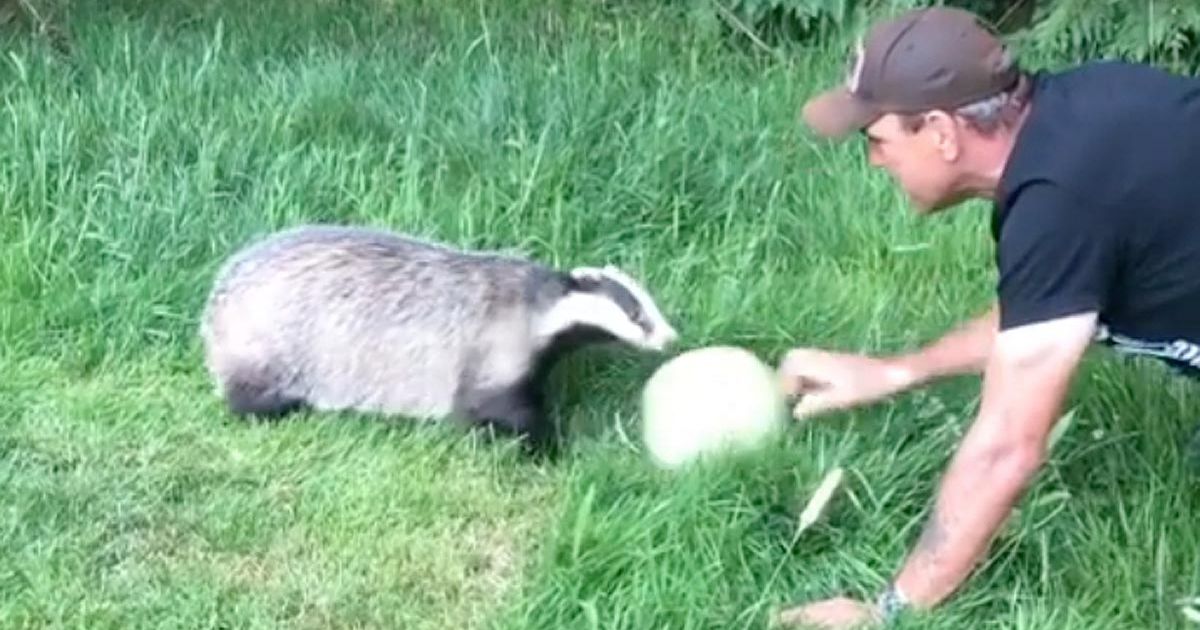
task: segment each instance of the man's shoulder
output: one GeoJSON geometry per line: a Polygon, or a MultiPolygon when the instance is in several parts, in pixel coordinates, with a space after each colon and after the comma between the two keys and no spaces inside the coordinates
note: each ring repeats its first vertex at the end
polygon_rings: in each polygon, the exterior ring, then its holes
{"type": "Polygon", "coordinates": [[[1153,65],[1131,62],[1106,60],[1094,61],[1055,71],[1038,71],[1031,74],[1033,85],[1028,116],[1018,137],[1013,160],[1062,160],[1081,159],[1094,164],[1101,155],[1110,158],[1123,155],[1115,151],[1124,148],[1139,148],[1149,142],[1161,142],[1164,138],[1183,143],[1196,143],[1196,136],[1178,133],[1181,124],[1200,125],[1200,78],[1173,74],[1153,65]]]}
{"type": "Polygon", "coordinates": [[[1099,111],[1121,112],[1142,107],[1160,108],[1165,102],[1161,97],[1181,93],[1195,92],[1200,86],[1200,78],[1177,74],[1148,63],[1108,59],[1089,61],[1063,68],[1034,70],[1031,74],[1035,81],[1035,100],[1064,99],[1096,99],[1089,102],[1099,111]]]}
{"type": "Polygon", "coordinates": [[[1120,61],[1095,61],[1056,71],[1034,72],[1031,107],[1002,175],[997,192],[996,205],[1001,215],[1020,202],[1030,183],[1049,182],[1096,213],[1100,207],[1115,206],[1128,191],[1142,188],[1163,177],[1164,169],[1178,168],[1178,156],[1200,154],[1200,140],[1193,136],[1179,133],[1179,129],[1200,126],[1200,79],[1171,74],[1151,65],[1120,61]]]}
{"type": "MultiPolygon", "coordinates": [[[[1095,59],[1067,66],[1054,70],[1038,70],[1037,74],[1059,82],[1068,81],[1086,82],[1096,80],[1105,81],[1115,77],[1130,78],[1136,80],[1160,81],[1165,80],[1169,82],[1181,80],[1188,81],[1190,77],[1174,74],[1164,69],[1149,63],[1116,59],[1095,59]]],[[[1113,86],[1109,85],[1110,92],[1113,86]]]]}
{"type": "Polygon", "coordinates": [[[1031,75],[1034,83],[1030,104],[1030,110],[1019,133],[1004,176],[1003,187],[1014,191],[1028,179],[1053,179],[1063,186],[1072,186],[1072,178],[1085,176],[1085,166],[1095,162],[1108,151],[1097,153],[1103,146],[1111,147],[1114,133],[1125,137],[1128,121],[1137,118],[1146,105],[1142,103],[1131,103],[1115,97],[1115,93],[1133,77],[1141,77],[1154,70],[1144,66],[1122,62],[1105,61],[1088,63],[1057,71],[1041,71],[1031,75]]]}

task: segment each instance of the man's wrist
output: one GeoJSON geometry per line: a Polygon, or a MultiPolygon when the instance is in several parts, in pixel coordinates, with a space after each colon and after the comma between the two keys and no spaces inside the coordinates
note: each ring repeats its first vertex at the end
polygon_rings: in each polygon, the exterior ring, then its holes
{"type": "Polygon", "coordinates": [[[895,582],[891,582],[880,592],[876,599],[875,603],[882,621],[885,625],[892,622],[903,612],[910,606],[910,600],[895,582]]]}
{"type": "Polygon", "coordinates": [[[893,390],[902,391],[910,389],[918,385],[926,379],[926,374],[922,371],[925,369],[920,360],[920,356],[915,354],[900,355],[884,359],[886,366],[886,376],[893,390]]]}

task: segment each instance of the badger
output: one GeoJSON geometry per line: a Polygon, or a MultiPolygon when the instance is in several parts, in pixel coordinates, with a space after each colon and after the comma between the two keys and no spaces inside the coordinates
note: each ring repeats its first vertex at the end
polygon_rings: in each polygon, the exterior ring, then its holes
{"type": "Polygon", "coordinates": [[[550,435],[543,394],[544,380],[558,359],[581,346],[613,342],[644,351],[663,353],[679,336],[644,287],[613,265],[578,267],[563,271],[515,254],[459,249],[436,241],[374,227],[325,224],[285,228],[242,247],[220,266],[203,310],[200,327],[206,367],[228,409],[236,416],[271,420],[302,409],[380,413],[416,419],[449,419],[518,436],[529,449],[542,452],[550,435]]]}

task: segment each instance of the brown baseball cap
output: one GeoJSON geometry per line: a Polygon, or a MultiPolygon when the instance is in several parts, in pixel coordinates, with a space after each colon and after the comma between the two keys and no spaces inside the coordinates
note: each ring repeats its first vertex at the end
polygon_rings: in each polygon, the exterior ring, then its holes
{"type": "Polygon", "coordinates": [[[952,7],[931,7],[906,12],[874,25],[859,42],[850,74],[844,86],[827,90],[808,101],[803,107],[802,118],[817,135],[829,138],[840,138],[867,126],[885,113],[917,113],[934,109],[950,109],[997,93],[1012,86],[1019,79],[1019,71],[1004,42],[973,13],[952,7]]]}

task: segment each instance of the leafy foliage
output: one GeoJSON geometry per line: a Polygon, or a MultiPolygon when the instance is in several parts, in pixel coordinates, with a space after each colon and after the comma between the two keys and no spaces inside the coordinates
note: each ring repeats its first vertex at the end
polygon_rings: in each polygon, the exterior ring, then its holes
{"type": "Polygon", "coordinates": [[[1200,3],[1148,1],[1144,3],[1136,3],[1125,0],[1056,0],[1039,9],[1036,21],[1021,37],[1022,46],[1039,55],[1047,55],[1072,61],[1086,58],[1113,57],[1152,63],[1190,74],[1200,70],[1200,3]]]}
{"type": "Polygon", "coordinates": [[[1200,3],[1114,0],[772,0],[690,0],[694,3],[709,5],[727,23],[727,32],[761,46],[795,43],[808,44],[839,40],[859,31],[866,22],[881,15],[931,5],[957,6],[976,12],[1019,43],[1024,54],[1064,61],[1077,61],[1088,58],[1118,58],[1153,63],[1191,74],[1200,69],[1200,3]]]}
{"type": "Polygon", "coordinates": [[[38,34],[59,52],[64,53],[69,51],[70,44],[64,25],[69,7],[69,0],[0,0],[0,29],[10,31],[21,30],[38,34]]]}

